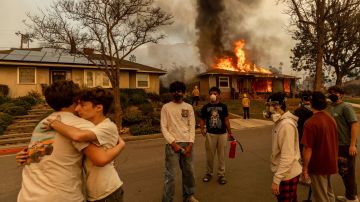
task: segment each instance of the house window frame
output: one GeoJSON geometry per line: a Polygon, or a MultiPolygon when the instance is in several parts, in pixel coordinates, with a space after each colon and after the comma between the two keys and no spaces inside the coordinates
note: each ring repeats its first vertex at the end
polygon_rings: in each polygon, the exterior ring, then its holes
{"type": "Polygon", "coordinates": [[[35,67],[18,67],[17,70],[17,84],[24,85],[32,85],[37,84],[37,68],[35,67]],[[31,69],[29,68],[34,69],[34,82],[21,82],[20,79],[20,69],[31,69]]]}
{"type": "MultiPolygon", "coordinates": [[[[219,88],[230,88],[230,81],[229,77],[220,77],[218,78],[219,88]],[[221,83],[220,79],[221,80],[222,79],[227,79],[227,86],[221,86],[221,83]]],[[[221,81],[223,82],[225,82],[225,81],[221,81]]]]}
{"type": "Polygon", "coordinates": [[[150,74],[148,73],[136,73],[136,88],[149,88],[150,86],[150,74]],[[147,77],[147,86],[146,87],[142,86],[139,86],[138,83],[139,82],[138,75],[146,75],[147,77]]]}
{"type": "Polygon", "coordinates": [[[95,75],[100,75],[96,73],[100,73],[101,76],[100,81],[101,79],[101,84],[100,86],[104,88],[111,88],[111,83],[110,79],[106,74],[104,71],[98,70],[85,70],[84,73],[84,86],[89,87],[95,87],[97,86],[96,83],[97,76],[95,75]],[[92,73],[92,85],[88,85],[87,80],[87,73],[90,72],[92,73]],[[109,80],[109,85],[104,85],[104,77],[107,77],[109,80]]]}

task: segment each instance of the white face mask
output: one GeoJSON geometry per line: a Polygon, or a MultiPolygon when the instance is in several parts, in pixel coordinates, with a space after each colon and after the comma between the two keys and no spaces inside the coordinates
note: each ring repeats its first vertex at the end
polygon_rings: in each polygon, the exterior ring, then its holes
{"type": "Polygon", "coordinates": [[[211,102],[215,102],[217,98],[218,97],[214,94],[211,94],[210,96],[210,100],[211,102]]]}
{"type": "Polygon", "coordinates": [[[275,114],[274,112],[271,116],[271,117],[273,121],[273,122],[277,122],[281,117],[281,114],[277,112],[275,114]]]}

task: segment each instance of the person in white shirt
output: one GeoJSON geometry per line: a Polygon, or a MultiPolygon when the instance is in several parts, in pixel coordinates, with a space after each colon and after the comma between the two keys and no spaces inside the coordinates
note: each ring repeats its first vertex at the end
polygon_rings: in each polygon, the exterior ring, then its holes
{"type": "Polygon", "coordinates": [[[193,160],[193,147],[195,136],[195,118],[193,109],[191,105],[183,102],[183,95],[186,91],[186,87],[184,83],[177,81],[170,84],[170,92],[173,96],[173,100],[162,107],[161,114],[161,130],[167,143],[165,147],[165,169],[163,197],[162,202],[171,202],[174,200],[175,184],[175,167],[178,162],[182,171],[183,197],[184,201],[189,202],[197,202],[198,200],[194,197],[195,189],[195,182],[192,158],[193,160]]]}
{"type": "MultiPolygon", "coordinates": [[[[83,90],[80,94],[78,103],[75,109],[79,116],[93,123],[96,126],[87,130],[82,130],[75,127],[64,124],[58,119],[48,119],[47,126],[54,129],[65,136],[77,142],[83,142],[90,141],[93,143],[106,149],[112,148],[119,142],[124,148],[125,142],[119,137],[117,126],[108,118],[106,116],[110,109],[114,98],[112,93],[108,90],[97,87],[95,88],[87,89],[83,90]]],[[[85,158],[86,185],[87,201],[105,202],[119,202],[123,201],[123,195],[124,191],[121,187],[123,183],[120,179],[118,174],[114,166],[114,162],[109,163],[102,167],[96,166],[91,160],[91,158],[85,158]]]]}
{"type": "MultiPolygon", "coordinates": [[[[46,118],[38,124],[34,130],[32,136],[29,146],[19,153],[16,157],[17,162],[22,165],[25,165],[22,172],[22,184],[21,189],[18,195],[18,202],[61,202],[65,201],[70,202],[80,202],[84,201],[82,190],[82,166],[83,154],[89,157],[96,165],[103,166],[112,161],[117,155],[121,151],[122,145],[118,144],[112,149],[106,150],[88,142],[77,143],[55,131],[45,131],[42,129],[43,123],[47,118],[46,118]]],[[[58,81],[49,86],[45,91],[45,96],[47,104],[56,111],[48,117],[53,117],[60,116],[63,123],[83,129],[90,129],[95,126],[90,122],[80,118],[74,115],[76,104],[74,101],[80,90],[79,86],[72,81],[58,81]]]]}

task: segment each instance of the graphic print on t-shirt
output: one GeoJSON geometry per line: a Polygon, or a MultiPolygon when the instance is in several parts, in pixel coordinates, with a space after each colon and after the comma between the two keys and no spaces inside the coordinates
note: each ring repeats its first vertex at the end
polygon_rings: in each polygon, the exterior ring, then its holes
{"type": "Polygon", "coordinates": [[[216,107],[212,108],[211,107],[211,112],[210,125],[209,123],[210,127],[211,128],[221,128],[222,124],[222,121],[221,121],[219,112],[216,107]]]}

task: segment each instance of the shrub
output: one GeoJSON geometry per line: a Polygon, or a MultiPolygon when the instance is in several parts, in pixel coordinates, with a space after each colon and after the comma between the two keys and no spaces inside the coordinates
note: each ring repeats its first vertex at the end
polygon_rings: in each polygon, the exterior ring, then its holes
{"type": "MultiPolygon", "coordinates": [[[[4,105],[4,104],[0,106],[0,111],[8,114],[14,116],[26,115],[27,114],[27,110],[24,107],[20,106],[16,106],[16,105],[8,107],[3,108],[2,106],[4,105]]],[[[9,103],[12,104],[14,103],[9,103]]]]}
{"type": "Polygon", "coordinates": [[[7,127],[12,121],[13,117],[11,115],[1,112],[0,113],[0,135],[3,134],[3,133],[7,127]]]}
{"type": "Polygon", "coordinates": [[[26,101],[27,102],[31,104],[32,105],[34,105],[38,103],[38,101],[35,97],[27,95],[28,96],[22,96],[17,98],[17,99],[26,101]]]}
{"type": "Polygon", "coordinates": [[[9,92],[9,87],[8,86],[4,84],[0,84],[0,96],[8,96],[9,92]]]}
{"type": "Polygon", "coordinates": [[[144,103],[140,105],[139,108],[142,112],[146,115],[153,113],[154,109],[151,103],[144,103]]]}
{"type": "Polygon", "coordinates": [[[146,98],[147,98],[147,97],[146,93],[144,89],[133,88],[129,88],[123,89],[124,88],[120,89],[120,95],[123,94],[127,96],[129,98],[133,96],[131,95],[137,94],[141,95],[146,98]]]}
{"type": "Polygon", "coordinates": [[[1,104],[0,107],[0,112],[2,112],[8,108],[15,107],[16,105],[15,104],[11,102],[6,102],[8,103],[1,104]]]}
{"type": "Polygon", "coordinates": [[[17,106],[21,106],[25,108],[26,110],[30,110],[31,108],[31,104],[24,100],[19,99],[15,99],[10,102],[14,104],[17,106]]]}
{"type": "Polygon", "coordinates": [[[124,94],[120,94],[120,102],[122,109],[126,109],[124,108],[128,107],[129,103],[129,101],[128,97],[124,94]]]}
{"type": "Polygon", "coordinates": [[[0,96],[0,105],[11,101],[11,98],[10,98],[6,96],[0,96]]]}
{"type": "Polygon", "coordinates": [[[160,131],[160,127],[156,127],[152,126],[150,122],[148,122],[144,124],[135,125],[131,126],[130,129],[131,134],[136,135],[134,136],[141,135],[146,135],[150,134],[159,133],[160,131]]]}
{"type": "Polygon", "coordinates": [[[166,103],[170,102],[173,98],[172,94],[170,93],[165,93],[160,95],[161,97],[161,101],[162,103],[166,103]]]}
{"type": "Polygon", "coordinates": [[[140,123],[145,120],[145,116],[142,116],[144,115],[140,112],[138,111],[134,111],[130,113],[125,113],[123,117],[122,118],[122,124],[125,126],[127,126],[140,123]]]}
{"type": "Polygon", "coordinates": [[[147,93],[147,97],[153,102],[160,102],[161,100],[161,96],[159,94],[155,93],[147,93]]]}
{"type": "Polygon", "coordinates": [[[129,103],[133,104],[134,105],[140,105],[147,102],[147,101],[146,97],[141,94],[134,94],[130,96],[129,103]]]}

